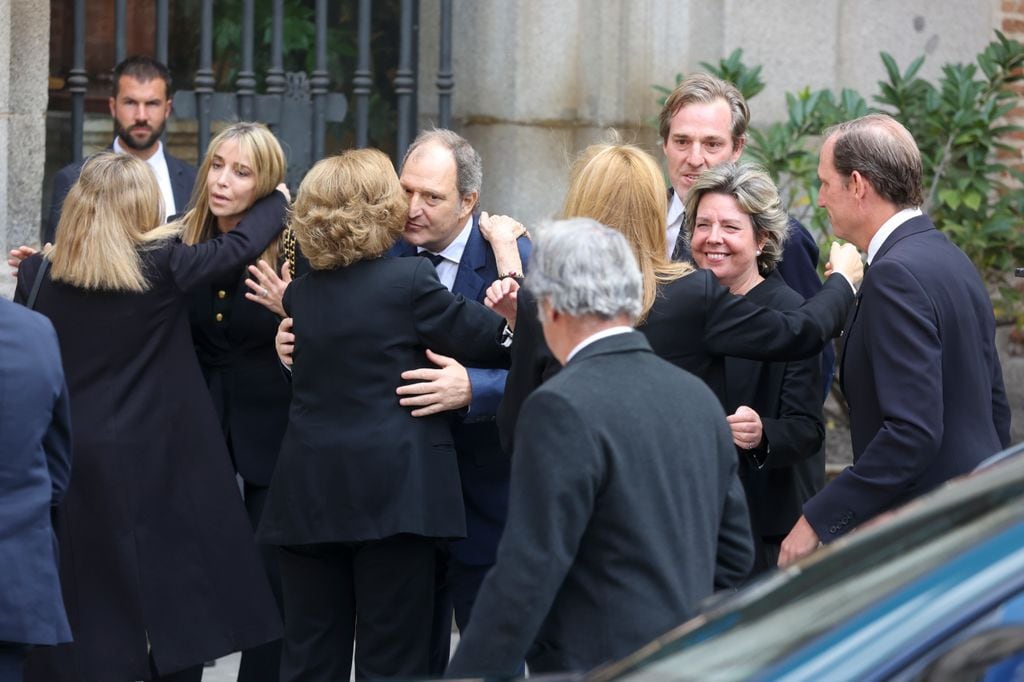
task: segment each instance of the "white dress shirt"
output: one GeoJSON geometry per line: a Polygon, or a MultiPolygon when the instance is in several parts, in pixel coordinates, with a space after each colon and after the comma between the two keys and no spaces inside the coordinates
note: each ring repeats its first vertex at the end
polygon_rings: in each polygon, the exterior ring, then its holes
{"type": "MultiPolygon", "coordinates": [[[[436,265],[437,274],[443,285],[451,291],[458,272],[458,267],[467,244],[471,232],[473,219],[471,215],[460,232],[456,237],[446,248],[437,254],[445,259],[436,265]]],[[[417,254],[428,250],[417,246],[417,254]]]]}
{"type": "Polygon", "coordinates": [[[632,327],[623,325],[619,325],[604,329],[588,337],[575,346],[570,352],[566,359],[566,364],[571,361],[574,356],[587,346],[604,338],[634,331],[632,327]]]}
{"type": "Polygon", "coordinates": [[[867,263],[870,265],[878,251],[887,238],[900,226],[907,221],[923,214],[921,208],[907,208],[899,211],[888,219],[882,225],[869,242],[867,253],[867,263]]]}
{"type": "MultiPolygon", "coordinates": [[[[161,141],[157,141],[156,152],[145,161],[154,172],[163,199],[165,220],[178,212],[176,206],[166,161],[161,141]]],[[[115,138],[112,149],[117,153],[127,153],[120,143],[120,138],[115,138]]]]}
{"type": "Polygon", "coordinates": [[[667,230],[666,234],[667,244],[666,256],[671,259],[682,225],[684,217],[684,207],[677,192],[673,192],[671,200],[669,204],[667,216],[667,230]]]}

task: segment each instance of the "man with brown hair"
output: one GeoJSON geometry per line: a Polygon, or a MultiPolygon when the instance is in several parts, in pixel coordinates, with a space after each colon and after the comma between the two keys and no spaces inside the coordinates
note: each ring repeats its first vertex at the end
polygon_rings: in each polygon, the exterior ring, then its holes
{"type": "Polygon", "coordinates": [[[994,339],[995,322],[989,295],[974,265],[922,212],[922,158],[911,133],[893,118],[875,113],[826,130],[818,171],[821,184],[818,203],[827,210],[836,235],[866,251],[870,270],[866,271],[855,307],[846,325],[839,377],[849,406],[854,463],[802,507],[804,513],[781,546],[780,565],[791,563],[872,518],[933,489],[949,479],[968,472],[993,453],[1009,445],[1010,414],[994,339]]]}
{"type": "MultiPolygon", "coordinates": [[[[113,71],[113,91],[108,103],[114,124],[115,138],[109,149],[119,153],[129,153],[148,163],[157,178],[164,204],[165,216],[169,217],[184,212],[188,205],[196,174],[194,167],[166,153],[160,140],[172,109],[170,73],[165,65],[147,56],[132,56],[119,63],[113,71]]],[[[42,243],[53,242],[65,195],[78,178],[85,160],[63,167],[54,177],[48,224],[43,228],[42,243]]]]}

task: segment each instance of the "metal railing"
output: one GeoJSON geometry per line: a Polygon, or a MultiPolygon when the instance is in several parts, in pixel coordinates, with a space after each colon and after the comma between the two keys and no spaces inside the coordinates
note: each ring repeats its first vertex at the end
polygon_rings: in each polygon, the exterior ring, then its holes
{"type": "MultiPolygon", "coordinates": [[[[254,67],[255,0],[242,1],[240,57],[232,92],[217,92],[214,74],[214,29],[215,9],[213,0],[201,0],[198,63],[190,90],[179,90],[174,99],[176,117],[197,120],[197,157],[202,159],[211,138],[214,120],[259,120],[269,124],[290,152],[289,164],[300,177],[311,164],[323,156],[327,123],[343,121],[348,113],[348,102],[342,93],[330,91],[332,83],[341,83],[348,74],[328,73],[327,42],[328,6],[326,0],[315,0],[314,67],[308,77],[303,72],[285,73],[283,62],[284,0],[272,0],[270,53],[262,93],[257,91],[257,76],[254,67]]],[[[419,0],[400,0],[399,55],[394,84],[397,107],[396,134],[396,160],[400,160],[417,130],[416,113],[419,0]]],[[[370,99],[373,91],[371,48],[371,23],[373,4],[370,0],[358,0],[356,66],[351,76],[354,105],[354,143],[358,148],[369,144],[370,99]]],[[[85,104],[89,80],[85,66],[86,0],[74,0],[73,61],[67,80],[71,103],[71,151],[74,162],[83,159],[85,104]]],[[[452,0],[440,1],[440,58],[437,75],[439,126],[450,127],[455,80],[452,67],[452,0]]],[[[155,1],[154,57],[164,63],[168,63],[168,0],[155,1]]],[[[114,64],[127,57],[127,0],[115,0],[113,48],[114,64]]]]}

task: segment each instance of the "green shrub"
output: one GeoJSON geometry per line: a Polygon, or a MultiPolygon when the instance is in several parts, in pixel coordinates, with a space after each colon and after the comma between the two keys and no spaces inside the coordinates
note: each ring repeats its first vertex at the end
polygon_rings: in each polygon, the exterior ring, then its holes
{"type": "MultiPolygon", "coordinates": [[[[823,248],[831,238],[826,213],[816,206],[818,186],[816,172],[820,135],[827,126],[875,111],[889,113],[913,132],[922,153],[926,196],[924,208],[938,226],[970,257],[991,290],[999,322],[1024,322],[1021,291],[1013,286],[1013,268],[1024,264],[1024,190],[1024,175],[1002,158],[999,151],[1018,153],[1009,143],[1010,134],[1023,129],[1004,120],[1021,99],[1011,86],[1024,80],[1024,46],[996,31],[996,39],[978,55],[974,64],[946,64],[935,84],[917,76],[925,57],[916,58],[903,72],[889,54],[880,54],[888,78],[880,83],[870,105],[859,93],[845,88],[838,94],[825,90],[786,93],[787,120],[749,130],[744,159],[763,165],[778,184],[789,211],[817,234],[823,248]]],[[[716,64],[700,64],[710,73],[735,83],[748,101],[764,89],[760,67],[749,68],[743,63],[741,49],[716,64]]],[[[655,85],[662,104],[669,89],[655,85]]]]}

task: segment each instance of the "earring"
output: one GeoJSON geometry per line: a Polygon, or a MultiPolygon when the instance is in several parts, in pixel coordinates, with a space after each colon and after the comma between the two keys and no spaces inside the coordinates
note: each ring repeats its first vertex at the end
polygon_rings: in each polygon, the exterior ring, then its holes
{"type": "Polygon", "coordinates": [[[756,255],[758,255],[758,256],[762,254],[762,252],[759,248],[757,251],[756,249],[756,255]]]}

